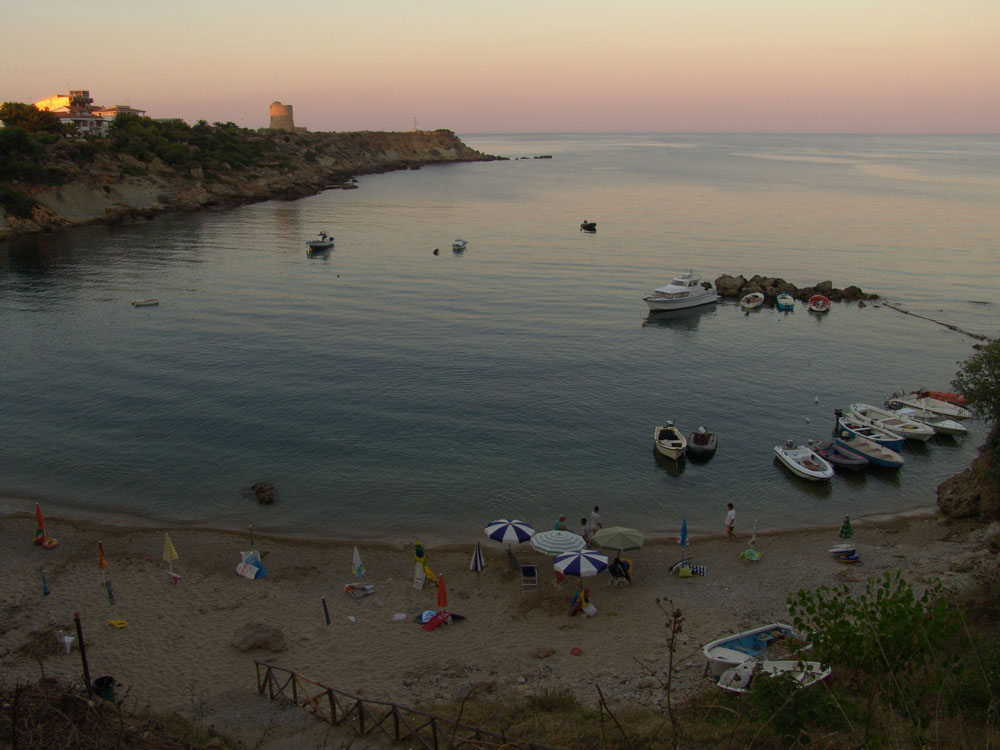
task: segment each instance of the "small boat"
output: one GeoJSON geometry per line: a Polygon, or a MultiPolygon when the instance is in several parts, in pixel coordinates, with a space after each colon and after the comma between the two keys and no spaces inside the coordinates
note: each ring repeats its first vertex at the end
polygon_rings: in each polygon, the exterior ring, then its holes
{"type": "Polygon", "coordinates": [[[310,251],[318,251],[330,249],[334,246],[334,238],[325,230],[318,232],[318,239],[312,240],[307,242],[307,245],[310,251]]]}
{"type": "Polygon", "coordinates": [[[893,410],[896,415],[920,422],[932,428],[937,434],[958,435],[965,435],[969,432],[966,427],[959,422],[934,413],[907,407],[903,407],[893,410]]]}
{"type": "Polygon", "coordinates": [[[834,560],[841,563],[849,564],[859,562],[859,558],[855,546],[849,543],[841,543],[827,550],[833,554],[834,560]]]}
{"type": "Polygon", "coordinates": [[[826,460],[813,451],[810,447],[802,445],[796,447],[790,439],[785,446],[775,446],[774,451],[780,461],[791,471],[796,475],[807,480],[816,481],[828,480],[834,476],[834,469],[826,460]]]}
{"type": "Polygon", "coordinates": [[[912,394],[901,394],[897,393],[888,396],[887,401],[896,408],[909,407],[933,413],[954,420],[963,420],[971,417],[971,412],[963,406],[928,397],[919,397],[912,394]]]}
{"type": "Polygon", "coordinates": [[[772,623],[754,629],[716,639],[703,646],[703,654],[707,660],[714,678],[718,679],[727,670],[749,660],[763,659],[767,656],[787,656],[791,651],[809,648],[809,644],[803,641],[791,625],[783,623],[772,623]]]}
{"type": "Polygon", "coordinates": [[[903,457],[898,453],[863,436],[851,433],[846,430],[838,433],[834,440],[835,446],[861,454],[873,465],[893,469],[901,469],[904,463],[903,457]]]}
{"type": "Polygon", "coordinates": [[[753,292],[744,296],[741,300],[740,304],[743,309],[748,310],[758,308],[763,304],[765,298],[763,293],[759,292],[753,292]]]}
{"type": "Polygon", "coordinates": [[[810,297],[808,301],[808,309],[813,312],[822,313],[828,312],[830,308],[830,302],[829,298],[821,294],[817,294],[810,297]]]}
{"type": "Polygon", "coordinates": [[[902,437],[894,433],[884,430],[862,421],[852,414],[845,415],[840,409],[836,410],[837,418],[837,428],[838,432],[846,431],[852,434],[862,436],[896,452],[901,451],[904,441],[902,437]]]}
{"type": "Polygon", "coordinates": [[[669,284],[655,289],[650,294],[643,298],[651,311],[669,311],[689,308],[702,305],[716,303],[719,298],[712,283],[702,282],[700,276],[690,272],[675,276],[669,284]]]}
{"type": "Polygon", "coordinates": [[[884,431],[902,436],[903,438],[924,441],[930,439],[934,434],[934,429],[925,424],[902,416],[890,410],[863,403],[851,403],[850,410],[858,419],[884,431]]]}
{"type": "Polygon", "coordinates": [[[869,460],[862,455],[852,450],[838,446],[832,440],[811,445],[812,450],[834,467],[834,469],[859,470],[867,468],[870,464],[869,460]]]}
{"type": "Polygon", "coordinates": [[[967,402],[965,396],[954,392],[946,392],[922,389],[911,391],[911,393],[919,397],[927,397],[961,406],[965,406],[967,402]]]}
{"type": "Polygon", "coordinates": [[[138,300],[131,301],[131,305],[135,307],[144,307],[159,306],[159,300],[151,297],[150,299],[138,300]]]}
{"type": "Polygon", "coordinates": [[[759,660],[751,659],[727,670],[718,678],[717,686],[728,692],[740,695],[749,691],[758,675],[764,675],[773,678],[791,675],[798,687],[804,688],[822,681],[831,675],[832,669],[814,661],[782,660],[759,660]]]}
{"type": "Polygon", "coordinates": [[[776,297],[776,306],[779,311],[792,311],[794,308],[794,299],[789,293],[781,292],[776,297]]]}
{"type": "Polygon", "coordinates": [[[469,243],[463,239],[456,239],[452,244],[452,250],[457,252],[464,251],[469,243]]]}
{"type": "Polygon", "coordinates": [[[687,445],[687,441],[684,436],[674,424],[673,420],[668,420],[666,425],[656,427],[654,433],[655,448],[662,455],[675,460],[684,455],[687,445]]]}
{"type": "Polygon", "coordinates": [[[585,219],[580,226],[580,230],[585,232],[592,233],[596,233],[596,222],[589,221],[585,219]]]}
{"type": "Polygon", "coordinates": [[[716,452],[718,439],[716,433],[708,432],[704,426],[700,426],[697,431],[688,434],[686,451],[688,456],[693,460],[698,461],[704,461],[710,459],[716,452]]]}

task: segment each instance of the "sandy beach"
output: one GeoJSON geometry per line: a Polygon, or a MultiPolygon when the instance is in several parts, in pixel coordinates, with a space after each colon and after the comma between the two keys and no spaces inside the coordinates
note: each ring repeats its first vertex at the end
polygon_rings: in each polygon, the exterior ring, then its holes
{"type": "Polygon", "coordinates": [[[520,563],[538,563],[542,577],[538,591],[522,591],[520,577],[510,570],[503,547],[482,537],[487,568],[479,577],[469,569],[477,528],[470,528],[468,544],[426,545],[427,564],[447,582],[449,610],[466,618],[428,633],[412,620],[420,611],[436,609],[436,587],[413,588],[413,545],[358,544],[374,594],[356,600],[347,595],[354,543],[254,536],[268,575],[251,581],[236,574],[241,551],[249,549],[249,534],[188,528],[134,528],[46,518],[46,531],[61,543],[51,551],[32,544],[36,525],[32,504],[24,501],[25,512],[0,518],[0,602],[4,614],[0,628],[0,658],[7,681],[33,681],[44,674],[70,683],[81,675],[79,652],[66,654],[53,632],[74,633],[74,611],[80,614],[92,678],[111,674],[121,685],[117,694],[136,706],[176,712],[224,732],[251,732],[273,720],[257,695],[254,660],[267,661],[351,694],[415,706],[458,699],[471,687],[500,695],[566,687],[586,703],[596,702],[595,682],[611,702],[627,699],[657,704],[664,699],[654,675],[664,676],[666,621],[656,599],[669,598],[684,614],[678,686],[682,695],[706,683],[700,645],[724,633],[788,618],[785,600],[793,590],[846,583],[863,587],[866,578],[890,570],[901,570],[913,584],[937,577],[955,589],[974,581],[995,563],[985,544],[996,528],[946,520],[930,511],[910,516],[851,519],[860,564],[838,564],[826,550],[840,541],[837,527],[757,534],[760,562],[748,563],[739,557],[750,539],[749,529],[737,527],[738,540],[693,536],[688,553],[708,574],[683,579],[669,573],[681,553],[676,538],[649,540],[642,549],[627,554],[635,564],[632,585],[614,588],[606,575],[585,579],[598,614],[567,616],[576,578],[556,585],[549,558],[523,544],[515,550],[520,563]],[[233,644],[258,624],[279,630],[286,648],[241,650],[233,644]],[[162,556],[167,531],[180,557],[172,565],[181,578],[173,584],[162,556]],[[116,602],[111,606],[98,564],[98,540],[103,545],[116,602]],[[326,624],[320,597],[327,600],[331,623],[326,624]],[[42,596],[42,568],[52,595],[42,596]],[[127,627],[112,627],[108,620],[125,620],[127,627]]]}

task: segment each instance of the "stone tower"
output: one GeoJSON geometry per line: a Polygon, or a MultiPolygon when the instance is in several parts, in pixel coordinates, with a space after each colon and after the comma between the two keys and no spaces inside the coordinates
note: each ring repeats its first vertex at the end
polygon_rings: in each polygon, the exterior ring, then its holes
{"type": "Polygon", "coordinates": [[[293,131],[295,128],[293,120],[293,109],[292,105],[284,105],[277,101],[270,104],[270,123],[269,127],[276,130],[293,131]]]}

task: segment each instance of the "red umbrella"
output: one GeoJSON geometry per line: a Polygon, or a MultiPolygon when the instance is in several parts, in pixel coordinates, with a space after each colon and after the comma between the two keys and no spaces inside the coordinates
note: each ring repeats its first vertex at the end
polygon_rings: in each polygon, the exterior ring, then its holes
{"type": "Polygon", "coordinates": [[[438,575],[437,594],[437,605],[439,610],[447,609],[447,591],[444,580],[443,575],[438,575]]]}
{"type": "Polygon", "coordinates": [[[36,520],[37,528],[34,540],[34,544],[42,546],[48,549],[53,548],[58,545],[58,541],[51,537],[45,535],[45,527],[44,518],[39,504],[36,502],[36,520]]]}

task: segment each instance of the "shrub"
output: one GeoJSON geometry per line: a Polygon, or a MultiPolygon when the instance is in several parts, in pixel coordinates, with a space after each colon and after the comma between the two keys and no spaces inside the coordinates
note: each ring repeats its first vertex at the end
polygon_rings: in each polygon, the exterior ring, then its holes
{"type": "Polygon", "coordinates": [[[0,189],[0,204],[8,214],[20,218],[29,218],[36,203],[36,201],[29,196],[8,186],[2,186],[0,189]]]}

